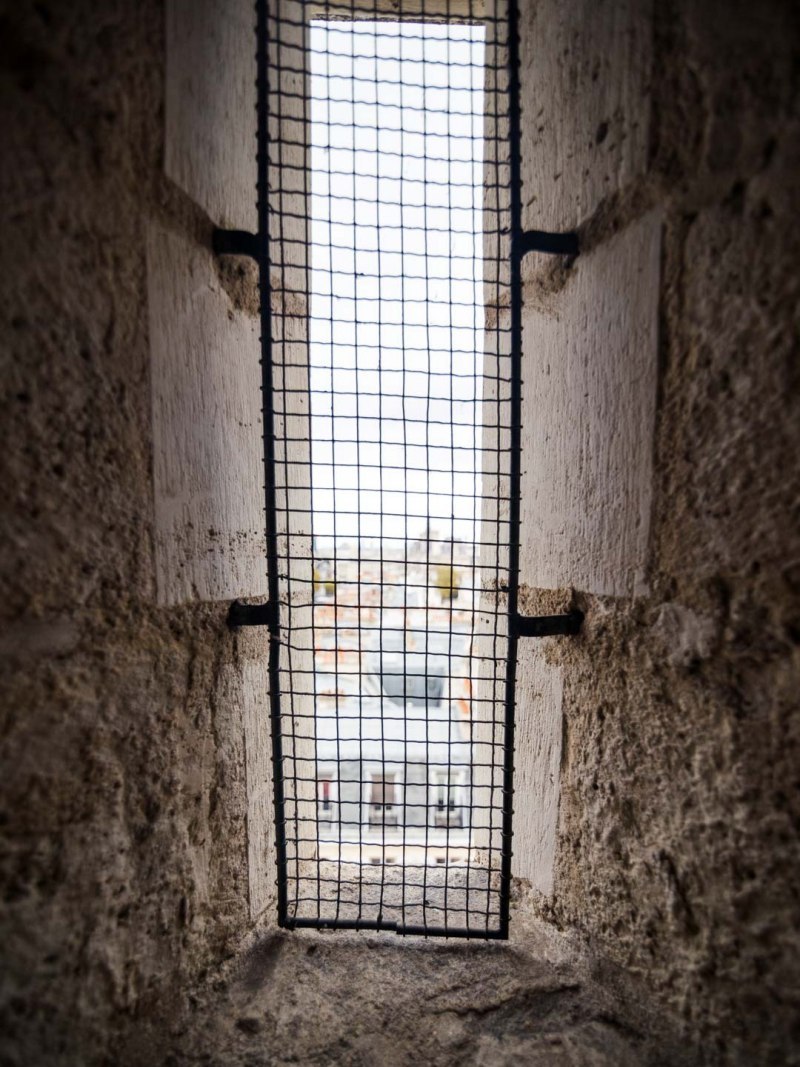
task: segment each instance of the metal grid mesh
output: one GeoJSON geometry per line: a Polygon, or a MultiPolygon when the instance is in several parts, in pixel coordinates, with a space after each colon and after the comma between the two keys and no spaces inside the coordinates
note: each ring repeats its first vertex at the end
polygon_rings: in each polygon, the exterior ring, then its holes
{"type": "Polygon", "coordinates": [[[509,507],[514,470],[507,13],[475,4],[418,0],[412,5],[313,4],[304,0],[272,0],[260,9],[262,164],[267,169],[260,204],[269,268],[261,273],[266,325],[267,489],[272,602],[278,605],[271,658],[280,920],[286,926],[389,928],[405,932],[502,938],[507,926],[510,844],[509,581],[513,576],[509,507]]]}

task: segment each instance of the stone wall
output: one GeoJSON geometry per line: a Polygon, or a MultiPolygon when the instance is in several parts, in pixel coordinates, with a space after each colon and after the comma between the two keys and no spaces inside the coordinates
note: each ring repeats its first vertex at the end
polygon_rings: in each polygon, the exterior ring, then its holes
{"type": "Polygon", "coordinates": [[[540,914],[585,935],[591,945],[638,976],[679,1016],[710,1062],[782,1063],[798,1043],[798,717],[798,365],[798,184],[797,15],[790,3],[736,4],[617,0],[569,4],[539,0],[523,10],[523,144],[526,226],[579,229],[583,251],[573,263],[532,255],[526,259],[522,609],[531,613],[580,606],[588,616],[580,639],[543,642],[522,652],[516,814],[515,870],[534,887],[540,914]]]}
{"type": "Polygon", "coordinates": [[[258,332],[244,266],[232,262],[221,275],[209,250],[212,222],[248,223],[236,212],[242,197],[214,171],[205,143],[188,139],[187,122],[199,137],[216,121],[220,152],[255,196],[237,152],[254,156],[252,13],[248,2],[232,20],[232,5],[190,4],[195,37],[180,31],[188,10],[170,9],[169,34],[183,43],[165,64],[167,20],[162,3],[19,4],[4,18],[2,32],[3,392],[3,637],[2,885],[4,893],[2,995],[4,1063],[88,1062],[90,1048],[101,1053],[121,1025],[145,1018],[232,950],[254,917],[273,906],[267,827],[270,821],[265,638],[257,633],[233,637],[225,624],[229,598],[265,589],[259,455],[258,332]],[[200,152],[211,187],[191,186],[200,152]],[[209,53],[210,30],[224,23],[228,37],[209,53]],[[189,74],[206,75],[205,96],[189,74]],[[202,106],[206,129],[191,116],[202,106]],[[230,220],[219,205],[230,196],[230,220]]]}
{"type": "MultiPolygon", "coordinates": [[[[791,4],[541,0],[523,4],[525,225],[580,230],[583,251],[575,262],[526,259],[523,612],[583,608],[586,626],[580,639],[525,644],[520,660],[515,935],[524,939],[531,910],[580,935],[677,1013],[710,1062],[784,1062],[797,1042],[798,631],[797,496],[797,99],[791,64],[798,36],[791,4]]],[[[258,515],[257,412],[247,353],[256,349],[252,272],[245,263],[215,264],[209,249],[213,223],[249,227],[251,73],[249,4],[79,2],[20,4],[2,22],[3,400],[3,675],[2,856],[4,969],[1,978],[3,1054],[11,1064],[100,1061],[122,1030],[170,1013],[170,1005],[273,914],[264,636],[229,634],[224,622],[230,596],[264,592],[258,515]],[[197,384],[205,373],[216,383],[213,398],[197,384]],[[240,480],[223,479],[233,461],[240,480]]],[[[333,945],[325,974],[354,975],[333,945]]],[[[436,955],[418,950],[419,967],[434,966],[436,955]]]]}

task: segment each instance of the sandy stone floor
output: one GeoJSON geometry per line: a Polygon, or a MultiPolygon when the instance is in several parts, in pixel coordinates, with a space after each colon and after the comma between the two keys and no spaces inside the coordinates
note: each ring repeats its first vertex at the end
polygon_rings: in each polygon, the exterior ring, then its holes
{"type": "Polygon", "coordinates": [[[602,975],[553,930],[518,916],[515,939],[508,943],[472,943],[399,938],[395,935],[302,932],[269,934],[192,999],[190,1014],[153,1048],[144,1038],[129,1045],[120,1063],[158,1062],[173,1067],[257,1067],[289,1064],[411,1067],[415,1065],[474,1065],[478,1067],[510,1067],[518,1065],[618,1067],[696,1062],[641,1005],[618,987],[614,976],[602,975]]]}

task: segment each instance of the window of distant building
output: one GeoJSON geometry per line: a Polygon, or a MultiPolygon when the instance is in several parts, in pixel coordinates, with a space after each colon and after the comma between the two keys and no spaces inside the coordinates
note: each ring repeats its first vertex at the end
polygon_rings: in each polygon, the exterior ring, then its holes
{"type": "Polygon", "coordinates": [[[368,822],[371,827],[398,826],[400,821],[400,811],[398,777],[397,773],[387,772],[372,773],[368,786],[368,822]]]}
{"type": "Polygon", "coordinates": [[[328,773],[322,773],[318,775],[317,784],[317,808],[319,821],[324,822],[330,822],[335,817],[335,784],[332,774],[328,773]]]}
{"type": "Polygon", "coordinates": [[[463,817],[460,776],[450,771],[437,771],[434,775],[431,800],[432,814],[432,822],[434,827],[460,827],[463,821],[463,817]]]}

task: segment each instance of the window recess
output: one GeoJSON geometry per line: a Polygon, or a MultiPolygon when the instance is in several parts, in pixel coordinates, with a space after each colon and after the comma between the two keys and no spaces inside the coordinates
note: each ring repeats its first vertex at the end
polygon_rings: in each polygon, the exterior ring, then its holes
{"type": "Polygon", "coordinates": [[[509,934],[515,651],[519,637],[577,633],[580,614],[527,619],[518,615],[521,350],[521,259],[531,251],[575,256],[577,236],[521,231],[517,4],[451,0],[375,0],[371,4],[257,0],[259,233],[216,230],[215,252],[251,255],[260,266],[265,483],[269,603],[232,605],[230,623],[267,627],[277,840],[279,923],[285,927],[383,929],[405,934],[503,939],[509,934]]]}

